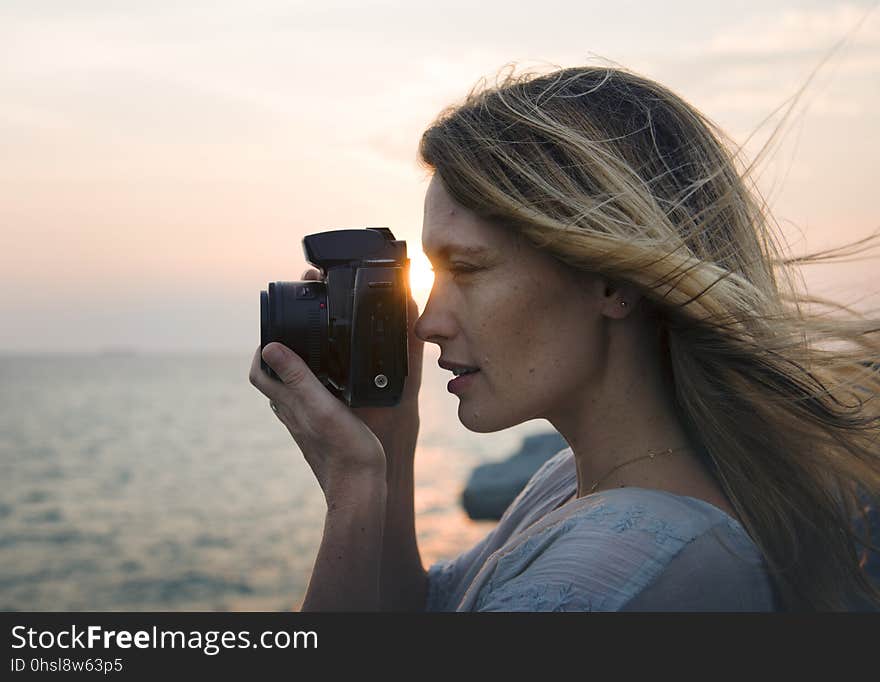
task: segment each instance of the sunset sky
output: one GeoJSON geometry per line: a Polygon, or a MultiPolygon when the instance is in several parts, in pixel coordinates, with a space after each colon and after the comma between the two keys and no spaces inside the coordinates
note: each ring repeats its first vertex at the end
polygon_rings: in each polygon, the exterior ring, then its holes
{"type": "MultiPolygon", "coordinates": [[[[426,176],[415,161],[419,135],[439,111],[511,61],[526,66],[618,63],[668,85],[741,141],[795,92],[840,39],[851,36],[815,76],[758,181],[796,253],[858,239],[880,228],[877,161],[880,157],[880,11],[874,2],[784,1],[545,2],[371,2],[365,1],[3,0],[0,11],[0,352],[79,352],[126,346],[148,351],[252,351],[259,343],[259,292],[269,281],[299,279],[306,266],[300,241],[307,233],[346,227],[387,226],[409,243],[415,297],[422,308],[431,284],[419,243],[426,176]]],[[[874,260],[804,272],[812,291],[879,305],[878,255],[874,260]]],[[[779,115],[758,130],[748,148],[757,152],[779,115]]]]}

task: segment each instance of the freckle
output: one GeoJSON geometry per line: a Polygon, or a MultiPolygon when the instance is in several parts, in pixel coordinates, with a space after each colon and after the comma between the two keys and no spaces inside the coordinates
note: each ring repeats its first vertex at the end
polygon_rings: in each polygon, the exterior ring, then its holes
{"type": "Polygon", "coordinates": [[[530,368],[529,371],[529,373],[533,373],[535,370],[535,368],[530,368]]]}

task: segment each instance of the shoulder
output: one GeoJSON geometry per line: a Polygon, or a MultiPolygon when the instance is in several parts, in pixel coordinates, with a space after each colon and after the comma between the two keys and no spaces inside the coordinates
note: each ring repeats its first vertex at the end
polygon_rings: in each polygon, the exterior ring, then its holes
{"type": "Polygon", "coordinates": [[[656,577],[621,607],[621,611],[712,611],[716,612],[745,611],[780,611],[778,595],[757,550],[753,552],[741,536],[724,529],[712,529],[721,532],[708,532],[701,534],[688,543],[670,560],[656,577]]]}
{"type": "MultiPolygon", "coordinates": [[[[752,572],[760,561],[759,553],[739,523],[719,509],[701,500],[641,488],[623,488],[594,494],[577,501],[570,512],[550,514],[543,522],[514,538],[497,553],[495,566],[481,593],[477,607],[487,610],[508,610],[520,603],[528,610],[545,610],[539,606],[555,603],[564,610],[618,610],[656,580],[682,551],[700,537],[712,538],[698,545],[742,557],[752,572]]],[[[694,560],[684,566],[698,567],[700,561],[694,560]]],[[[710,574],[713,569],[707,565],[702,574],[710,574]]]]}
{"type": "Polygon", "coordinates": [[[629,546],[643,546],[652,550],[668,545],[673,546],[690,541],[702,533],[711,531],[714,535],[750,540],[743,527],[733,518],[720,509],[702,500],[651,489],[629,487],[599,492],[574,501],[568,506],[546,516],[528,535],[522,534],[523,542],[517,542],[518,538],[512,538],[509,549],[520,551],[543,541],[552,541],[548,548],[562,548],[570,545],[579,546],[594,542],[602,543],[621,542],[629,546]]]}

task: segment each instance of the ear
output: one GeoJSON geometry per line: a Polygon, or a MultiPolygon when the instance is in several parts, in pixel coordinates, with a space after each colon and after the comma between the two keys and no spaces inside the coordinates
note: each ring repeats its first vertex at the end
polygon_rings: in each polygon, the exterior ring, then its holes
{"type": "Polygon", "coordinates": [[[626,319],[641,301],[642,296],[636,288],[630,285],[613,281],[602,277],[600,283],[602,288],[601,309],[602,314],[613,319],[626,319]]]}

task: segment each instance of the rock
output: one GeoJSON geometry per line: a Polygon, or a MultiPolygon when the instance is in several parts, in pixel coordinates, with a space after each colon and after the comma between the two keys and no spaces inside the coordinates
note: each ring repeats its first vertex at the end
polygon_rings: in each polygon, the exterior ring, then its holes
{"type": "MultiPolygon", "coordinates": [[[[880,546],[880,498],[874,498],[864,489],[859,486],[858,493],[861,509],[866,515],[856,514],[853,524],[854,530],[860,538],[865,536],[867,530],[868,542],[875,546],[880,546]]],[[[880,589],[880,551],[870,549],[860,542],[857,546],[859,551],[860,562],[868,579],[876,589],[880,589]]],[[[850,609],[857,611],[877,611],[878,608],[863,597],[857,597],[850,609]]]]}
{"type": "Polygon", "coordinates": [[[472,520],[498,520],[509,505],[544,462],[564,448],[568,447],[568,443],[556,431],[533,435],[525,438],[517,452],[505,460],[481,465],[473,470],[462,495],[462,506],[472,520]]]}

